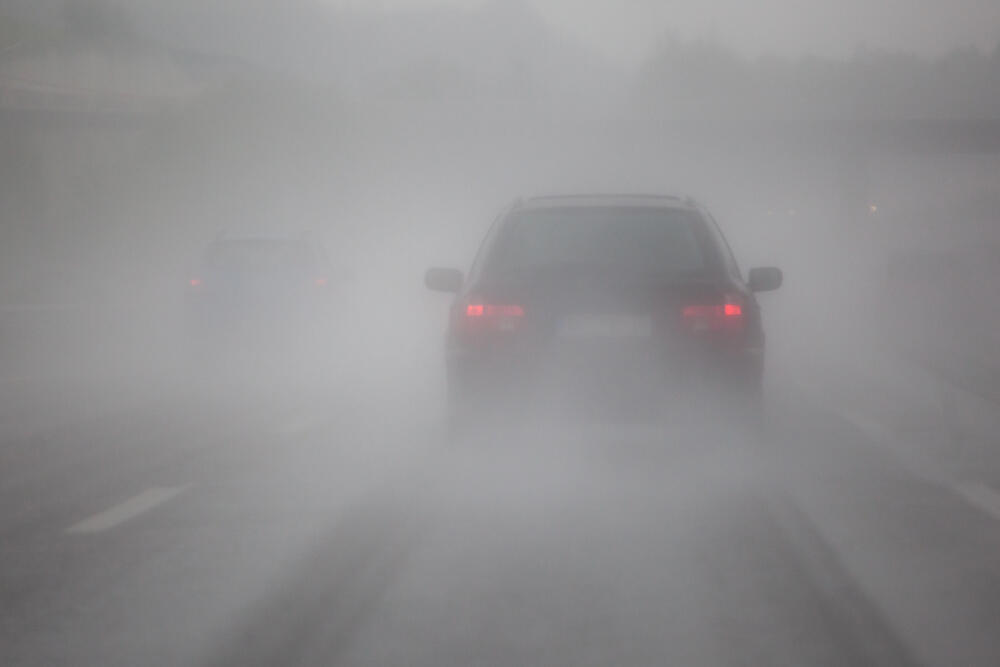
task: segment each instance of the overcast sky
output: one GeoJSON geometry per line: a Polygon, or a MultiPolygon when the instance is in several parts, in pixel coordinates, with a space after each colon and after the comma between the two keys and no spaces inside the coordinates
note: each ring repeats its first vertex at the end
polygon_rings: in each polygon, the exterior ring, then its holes
{"type": "MultiPolygon", "coordinates": [[[[666,33],[685,38],[712,37],[750,56],[768,52],[783,54],[813,53],[830,56],[849,56],[861,43],[873,48],[909,51],[931,56],[974,45],[991,51],[1000,39],[1000,0],[506,0],[528,4],[555,26],[584,39],[613,57],[633,63],[649,53],[666,33]]],[[[485,0],[323,0],[331,4],[359,8],[410,9],[444,4],[474,8],[485,0]]]]}

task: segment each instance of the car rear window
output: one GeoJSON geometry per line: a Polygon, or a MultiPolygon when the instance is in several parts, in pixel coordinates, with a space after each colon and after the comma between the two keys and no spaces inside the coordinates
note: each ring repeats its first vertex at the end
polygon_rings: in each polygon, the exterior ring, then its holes
{"type": "Polygon", "coordinates": [[[703,233],[702,222],[696,213],[685,209],[622,207],[609,208],[588,207],[530,210],[515,213],[510,220],[493,259],[493,270],[502,274],[560,265],[576,265],[625,270],[647,273],[684,274],[701,272],[708,268],[702,239],[703,233]]]}
{"type": "Polygon", "coordinates": [[[303,271],[313,266],[313,257],[307,245],[300,241],[260,240],[234,240],[215,243],[210,250],[207,259],[207,265],[215,270],[249,272],[299,269],[303,271]]]}

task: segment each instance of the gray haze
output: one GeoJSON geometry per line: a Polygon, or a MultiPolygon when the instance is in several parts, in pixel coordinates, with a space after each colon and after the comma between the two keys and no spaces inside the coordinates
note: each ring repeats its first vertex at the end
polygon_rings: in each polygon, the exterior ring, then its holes
{"type": "Polygon", "coordinates": [[[15,665],[453,665],[1000,664],[995,620],[1000,612],[1000,447],[1000,4],[991,1],[919,2],[406,1],[4,0],[0,19],[0,663],[15,665]],[[456,407],[476,390],[454,384],[452,340],[480,306],[535,317],[521,302],[476,304],[493,294],[441,294],[425,287],[425,269],[477,286],[468,270],[493,220],[523,196],[576,193],[679,195],[669,207],[711,210],[737,259],[721,284],[659,280],[645,302],[610,279],[569,278],[552,303],[553,332],[573,329],[558,308],[596,294],[597,341],[554,340],[538,357],[496,364],[497,375],[563,370],[567,376],[456,421],[456,407]],[[645,340],[656,325],[734,306],[759,311],[765,337],[730,347],[672,347],[701,329],[668,331],[669,351],[645,340]],[[676,370],[701,354],[724,367],[741,353],[764,366],[746,394],[676,370]],[[751,267],[783,269],[781,290],[752,293],[751,267]],[[637,390],[629,382],[661,370],[671,393],[637,390]],[[261,247],[287,249],[294,281],[273,261],[261,247]],[[604,397],[586,410],[572,402],[581,387],[604,397]]]}
{"type": "MultiPolygon", "coordinates": [[[[1000,36],[1000,6],[989,0],[959,0],[955,2],[896,0],[825,2],[821,0],[762,0],[758,2],[723,0],[716,2],[637,0],[590,0],[581,3],[570,0],[520,0],[523,5],[532,8],[551,23],[580,38],[614,58],[634,62],[646,56],[666,34],[683,39],[713,38],[746,55],[776,54],[785,55],[811,54],[844,57],[863,47],[910,52],[934,57],[950,50],[973,47],[992,49],[1000,36]]],[[[482,0],[383,0],[376,2],[353,0],[325,0],[334,7],[377,8],[382,11],[410,11],[432,7],[448,6],[475,9],[485,4],[482,0]]]]}

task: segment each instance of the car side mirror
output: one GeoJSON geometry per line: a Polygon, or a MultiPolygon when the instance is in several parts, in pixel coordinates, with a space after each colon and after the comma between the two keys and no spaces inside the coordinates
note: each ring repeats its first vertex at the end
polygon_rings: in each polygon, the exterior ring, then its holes
{"type": "Polygon", "coordinates": [[[773,267],[759,267],[750,269],[748,276],[748,286],[752,292],[760,292],[776,290],[782,285],[783,279],[783,273],[779,268],[773,267]]]}
{"type": "Polygon", "coordinates": [[[441,292],[456,293],[460,291],[464,279],[463,274],[460,270],[449,268],[430,268],[425,273],[424,280],[426,287],[432,290],[441,292]]]}

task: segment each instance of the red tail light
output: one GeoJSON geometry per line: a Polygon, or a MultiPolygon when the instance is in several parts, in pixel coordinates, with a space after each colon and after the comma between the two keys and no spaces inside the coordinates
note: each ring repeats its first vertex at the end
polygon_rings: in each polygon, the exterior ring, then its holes
{"type": "Polygon", "coordinates": [[[515,304],[504,304],[486,303],[478,300],[474,300],[467,304],[464,311],[463,328],[467,331],[512,331],[519,327],[524,317],[525,312],[522,306],[515,304]]]}
{"type": "Polygon", "coordinates": [[[314,279],[314,285],[321,288],[327,286],[328,282],[327,277],[318,277],[314,279]]]}
{"type": "Polygon", "coordinates": [[[466,316],[471,318],[486,317],[506,317],[519,318],[524,316],[524,311],[522,307],[518,305],[499,305],[474,303],[467,306],[466,311],[466,316]]]}
{"type": "Polygon", "coordinates": [[[728,296],[724,303],[709,305],[690,305],[683,308],[682,313],[682,320],[685,328],[693,332],[714,331],[738,331],[744,329],[744,310],[742,300],[734,296],[728,296]]]}
{"type": "Polygon", "coordinates": [[[202,280],[199,278],[192,278],[188,280],[189,287],[194,288],[199,288],[202,284],[202,280]]]}

